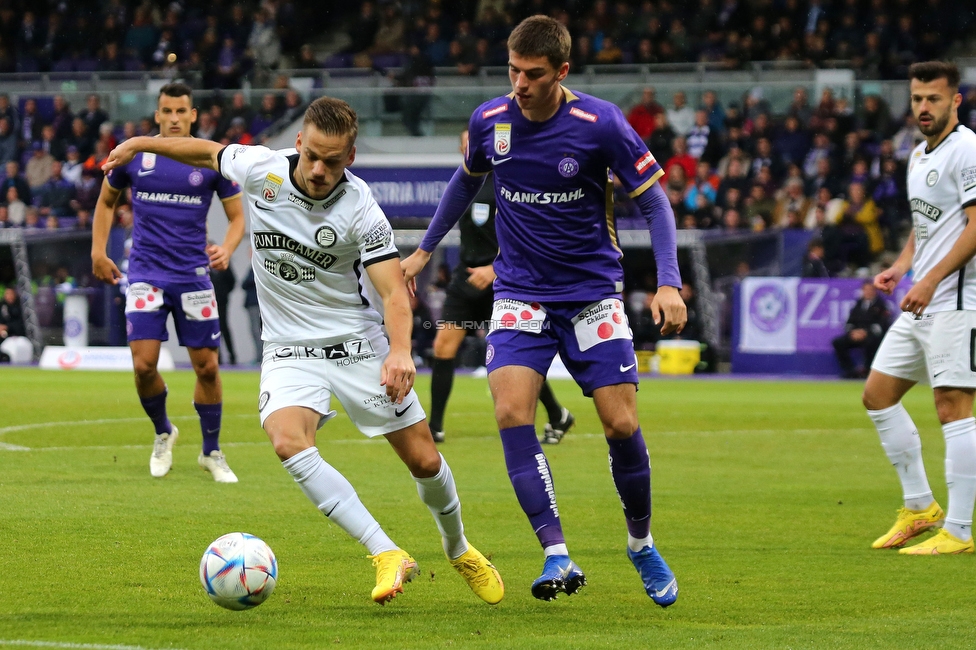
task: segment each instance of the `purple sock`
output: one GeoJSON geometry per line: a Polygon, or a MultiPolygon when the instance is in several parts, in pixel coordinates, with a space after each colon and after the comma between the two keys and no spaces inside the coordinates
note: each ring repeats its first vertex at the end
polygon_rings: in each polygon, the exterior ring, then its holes
{"type": "Polygon", "coordinates": [[[222,403],[210,404],[202,404],[194,402],[194,406],[199,415],[203,439],[203,446],[202,451],[204,455],[209,455],[211,451],[219,450],[219,435],[221,426],[222,410],[222,403]]]}
{"type": "Polygon", "coordinates": [[[141,403],[147,415],[154,424],[156,435],[168,433],[172,432],[172,426],[166,414],[166,400],[168,391],[164,390],[163,392],[155,396],[147,398],[140,398],[141,403]]]}
{"type": "Polygon", "coordinates": [[[537,439],[534,425],[525,425],[500,430],[500,432],[508,473],[518,500],[541,544],[544,549],[552,545],[565,543],[557,508],[555,494],[549,466],[540,444],[537,439]]]}
{"type": "Polygon", "coordinates": [[[649,455],[639,426],[635,433],[629,439],[607,439],[611,472],[616,489],[623,506],[629,533],[634,538],[642,539],[649,535],[651,514],[651,475],[649,455]]]}

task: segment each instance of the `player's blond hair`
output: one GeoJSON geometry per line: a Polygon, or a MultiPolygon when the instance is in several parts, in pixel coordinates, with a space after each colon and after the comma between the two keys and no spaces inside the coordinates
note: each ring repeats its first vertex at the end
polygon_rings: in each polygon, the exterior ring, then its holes
{"type": "Polygon", "coordinates": [[[550,17],[542,15],[534,15],[523,20],[510,34],[507,44],[509,50],[522,57],[545,57],[556,71],[569,60],[571,45],[571,37],[566,27],[561,23],[550,17]]]}
{"type": "Polygon", "coordinates": [[[324,96],[312,102],[306,110],[304,115],[303,126],[311,124],[324,134],[329,135],[348,136],[351,143],[355,143],[358,133],[358,118],[356,113],[349,104],[340,99],[324,96]]]}

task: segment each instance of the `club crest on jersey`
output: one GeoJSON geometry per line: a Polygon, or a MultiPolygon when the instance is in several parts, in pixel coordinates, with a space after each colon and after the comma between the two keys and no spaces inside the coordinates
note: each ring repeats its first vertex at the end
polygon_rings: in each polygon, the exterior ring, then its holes
{"type": "Polygon", "coordinates": [[[480,227],[486,224],[490,216],[490,206],[485,203],[473,203],[471,207],[471,219],[474,224],[480,227]]]}
{"type": "Polygon", "coordinates": [[[506,155],[511,152],[512,140],[512,125],[509,123],[496,123],[494,126],[494,149],[497,154],[502,155],[506,155]]]}
{"type": "Polygon", "coordinates": [[[198,170],[193,170],[188,177],[188,182],[193,186],[198,186],[202,184],[204,180],[203,174],[198,170]]]}
{"type": "Polygon", "coordinates": [[[265,200],[269,202],[274,202],[283,183],[284,179],[272,173],[267,173],[265,181],[262,190],[262,194],[265,200]]]}
{"type": "Polygon", "coordinates": [[[324,248],[332,247],[336,242],[337,236],[334,230],[328,226],[323,226],[317,230],[314,236],[317,243],[324,248]]]}
{"type": "Polygon", "coordinates": [[[153,153],[146,152],[142,154],[141,165],[142,169],[149,170],[155,168],[156,160],[156,155],[157,154],[153,153]]]}
{"type": "Polygon", "coordinates": [[[566,157],[561,160],[558,165],[558,171],[563,177],[568,178],[575,176],[580,171],[579,163],[574,158],[566,157]]]}
{"type": "Polygon", "coordinates": [[[937,170],[931,170],[928,174],[926,178],[926,183],[929,187],[933,187],[938,181],[939,175],[937,170]]]}

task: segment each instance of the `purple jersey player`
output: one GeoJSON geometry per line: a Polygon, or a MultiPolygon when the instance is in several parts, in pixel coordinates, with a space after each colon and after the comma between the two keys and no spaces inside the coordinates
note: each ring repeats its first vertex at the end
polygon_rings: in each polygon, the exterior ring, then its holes
{"type": "Polygon", "coordinates": [[[621,301],[623,278],[621,257],[607,200],[613,173],[636,201],[649,223],[660,286],[651,307],[665,334],[683,328],[687,310],[678,293],[681,282],[677,267],[674,216],[658,180],[664,172],[614,104],[565,89],[560,83],[569,71],[570,36],[564,26],[549,18],[535,15],[520,23],[508,40],[512,94],[485,103],[473,113],[469,125],[470,138],[463,165],[453,176],[420,248],[402,263],[406,278],[413,281],[442,237],[459,218],[489,172],[494,174],[499,252],[495,262],[495,302],[486,361],[508,472],[518,498],[547,556],[541,576],[531,585],[534,597],[552,601],[560,592],[573,594],[586,584],[584,574],[569,556],[559,516],[550,468],[534,430],[536,397],[553,357],[558,352],[586,396],[592,396],[608,442],[612,476],[622,503],[628,529],[628,553],[650,597],[664,608],[677,600],[677,582],[653,542],[650,532],[651,498],[649,456],[638,424],[636,402],[637,373],[632,338],[621,301]]]}
{"type": "MultiPolygon", "coordinates": [[[[131,187],[134,222],[125,305],[127,336],[132,355],[138,396],[155,427],[156,437],[150,464],[151,476],[164,477],[172,467],[172,449],[179,433],[166,416],[167,387],[156,369],[162,341],[168,340],[166,320],[172,312],[179,341],[188,350],[197,378],[193,401],[200,418],[204,446],[197,462],[219,482],[238,482],[218,444],[222,413],[222,391],[218,368],[218,349],[221,336],[214,292],[209,276],[210,268],[225,269],[245,230],[240,188],[213,170],[190,166],[145,152],[126,165],[110,171],[104,180],[94,216],[92,254],[94,274],[100,279],[116,285],[121,274],[113,261],[106,256],[106,245],[116,202],[124,188],[131,187]],[[207,245],[207,216],[215,191],[221,200],[230,223],[223,245],[207,245]]],[[[161,88],[155,118],[163,137],[188,137],[196,115],[189,86],[175,82],[161,88]]]]}

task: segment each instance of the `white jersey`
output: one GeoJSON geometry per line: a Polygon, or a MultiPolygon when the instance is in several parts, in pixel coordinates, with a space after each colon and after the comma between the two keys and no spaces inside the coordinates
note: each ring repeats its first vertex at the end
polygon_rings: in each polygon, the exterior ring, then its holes
{"type": "MultiPolygon", "coordinates": [[[[947,255],[963,231],[968,221],[963,208],[976,204],[976,134],[965,126],[959,125],[931,151],[927,151],[927,143],[923,142],[914,149],[910,157],[907,175],[907,190],[911,207],[915,238],[915,251],[913,261],[915,280],[920,280],[947,255]]],[[[931,302],[925,311],[931,313],[954,310],[976,310],[976,257],[939,283],[931,302]]]]}
{"type": "Polygon", "coordinates": [[[390,224],[365,183],[348,171],[329,196],[321,200],[312,199],[298,189],[293,180],[299,155],[295,149],[275,151],[262,146],[230,145],[219,153],[220,174],[242,186],[251,231],[252,263],[263,324],[262,339],[269,342],[322,346],[338,342],[383,324],[382,305],[363,269],[373,263],[399,257],[390,224]]]}

